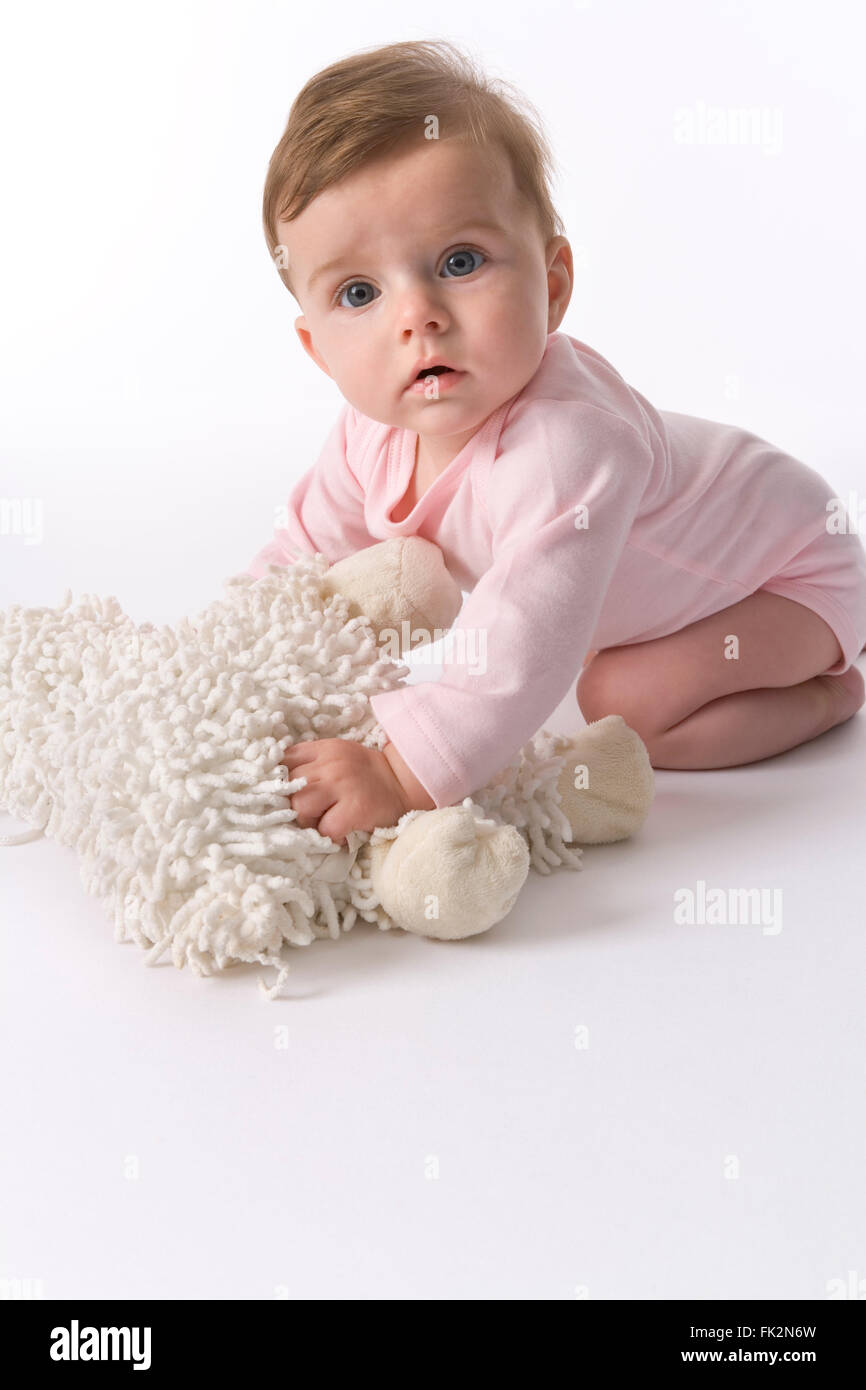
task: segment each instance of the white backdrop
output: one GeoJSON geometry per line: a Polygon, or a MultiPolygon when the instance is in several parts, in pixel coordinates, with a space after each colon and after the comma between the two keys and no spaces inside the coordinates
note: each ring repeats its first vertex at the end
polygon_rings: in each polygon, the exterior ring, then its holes
{"type": "MultiPolygon", "coordinates": [[[[2,1052],[0,1190],[14,1196],[3,1216],[0,1279],[54,1298],[824,1298],[843,1285],[864,1297],[862,808],[866,717],[860,716],[780,758],[733,770],[658,774],[654,812],[634,841],[586,850],[583,873],[534,876],[497,930],[453,946],[364,929],[298,953],[291,999],[262,1004],[251,968],[206,982],[116,945],[100,905],[82,890],[75,857],[48,840],[0,850],[0,1048],[2,1052]],[[784,930],[675,926],[670,895],[684,885],[730,883],[785,890],[784,930]]],[[[137,621],[171,622],[211,601],[272,535],[275,511],[316,456],[341,402],[335,387],[303,353],[291,326],[298,310],[269,261],[259,215],[264,172],[297,90],[319,68],[361,47],[408,38],[446,37],[466,45],[492,73],[515,81],[541,109],[560,165],[557,202],[575,251],[577,283],[563,329],[597,349],[658,407],[741,423],[818,469],[841,495],[866,492],[863,396],[863,24],[853,4],[507,0],[411,10],[403,3],[21,3],[6,3],[0,52],[0,520],[0,603],[59,604],[66,590],[115,594],[137,621]],[[23,533],[24,503],[41,506],[42,533],[23,533]],[[705,121],[718,116],[736,139],[711,144],[705,121]],[[753,136],[737,123],[739,111],[757,113],[753,136]]],[[[581,724],[573,698],[547,725],[565,733],[581,724]]]]}

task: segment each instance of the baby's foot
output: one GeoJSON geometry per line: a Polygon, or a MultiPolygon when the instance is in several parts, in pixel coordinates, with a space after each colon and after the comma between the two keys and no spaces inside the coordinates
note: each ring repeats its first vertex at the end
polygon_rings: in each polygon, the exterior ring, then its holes
{"type": "Polygon", "coordinates": [[[832,728],[848,719],[863,705],[866,698],[866,685],[862,674],[856,665],[852,665],[847,671],[838,675],[821,675],[815,678],[828,694],[827,717],[830,721],[826,728],[832,728]]]}

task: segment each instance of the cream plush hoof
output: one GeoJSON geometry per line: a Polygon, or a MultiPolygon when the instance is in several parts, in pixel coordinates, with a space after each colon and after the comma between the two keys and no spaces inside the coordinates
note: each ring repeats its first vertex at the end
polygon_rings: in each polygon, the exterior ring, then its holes
{"type": "Polygon", "coordinates": [[[398,653],[425,645],[450,628],[462,605],[461,590],[446,568],[441,550],[431,542],[414,537],[392,538],[362,550],[335,563],[326,573],[322,585],[324,592],[338,593],[349,600],[354,614],[364,614],[380,641],[386,638],[393,648],[389,654],[396,658],[398,653]]]}
{"type": "Polygon", "coordinates": [[[569,756],[557,782],[562,808],[570,823],[576,844],[603,844],[627,838],[636,832],[646,819],[654,796],[654,775],[646,747],[639,735],[627,725],[621,715],[610,715],[588,725],[571,740],[574,750],[569,756]]]}
{"type": "Polygon", "coordinates": [[[460,939],[484,932],[508,914],[526,879],[531,861],[527,844],[516,828],[477,818],[468,807],[463,805],[434,809],[412,820],[395,840],[370,847],[370,879],[384,909],[400,927],[414,934],[444,940],[460,939]]]}

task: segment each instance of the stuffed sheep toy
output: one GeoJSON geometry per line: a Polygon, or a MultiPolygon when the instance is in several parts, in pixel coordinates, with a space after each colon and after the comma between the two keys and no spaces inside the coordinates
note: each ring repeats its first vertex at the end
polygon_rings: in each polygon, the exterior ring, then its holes
{"type": "Polygon", "coordinates": [[[369,707],[370,696],[402,684],[410,669],[385,647],[403,653],[451,626],[462,598],[435,544],[412,536],[378,543],[329,567],[324,555],[302,556],[289,567],[272,566],[258,579],[238,574],[225,582],[226,595],[175,628],[133,623],[114,599],[85,595],[74,607],[70,590],[59,608],[11,608],[0,612],[0,806],[35,828],[0,839],[7,846],[45,834],[78,852],[83,886],[101,900],[120,941],[132,939],[148,949],[148,965],[169,951],[174,964],[205,976],[242,961],[275,966],[279,975],[264,993],[276,998],[289,970],[286,948],[350,930],[356,920],[450,941],[485,931],[509,913],[531,868],[580,867],[581,845],[625,839],[644,822],[654,793],[647,748],[620,716],[607,716],[568,739],[542,730],[493,781],[456,806],[406,813],[395,826],[348,834],[344,846],[296,822],[288,797],[306,784],[281,762],[287,747],[307,739],[347,738],[381,749],[388,739],[369,707]]]}

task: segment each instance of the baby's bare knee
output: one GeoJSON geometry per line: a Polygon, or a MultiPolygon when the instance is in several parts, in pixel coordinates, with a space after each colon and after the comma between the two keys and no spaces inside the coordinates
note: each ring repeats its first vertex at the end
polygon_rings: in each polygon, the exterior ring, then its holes
{"type": "Polygon", "coordinates": [[[637,728],[632,719],[642,719],[635,690],[630,688],[622,666],[613,648],[596,652],[589,665],[584,665],[577,682],[576,695],[580,711],[588,724],[612,714],[620,714],[632,728],[637,728]]]}
{"type": "Polygon", "coordinates": [[[687,716],[692,710],[714,697],[704,673],[684,664],[686,653],[658,651],[654,642],[602,649],[581,672],[577,684],[576,694],[579,707],[587,724],[617,713],[647,743],[687,716]]]}
{"type": "MultiPolygon", "coordinates": [[[[576,697],[581,712],[588,724],[604,715],[596,713],[601,695],[598,689],[598,683],[593,676],[590,680],[590,667],[586,663],[580,673],[576,687],[576,697]]],[[[589,665],[595,665],[594,661],[589,665]]]]}

